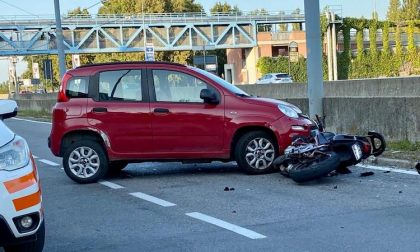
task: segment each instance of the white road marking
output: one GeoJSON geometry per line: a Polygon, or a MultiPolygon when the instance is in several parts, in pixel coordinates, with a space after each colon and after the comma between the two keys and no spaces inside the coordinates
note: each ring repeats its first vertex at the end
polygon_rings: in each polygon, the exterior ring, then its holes
{"type": "Polygon", "coordinates": [[[407,170],[394,168],[388,167],[377,166],[361,164],[359,164],[355,166],[368,169],[370,169],[384,171],[389,171],[397,173],[407,174],[412,175],[417,175],[418,177],[419,173],[415,171],[413,171],[407,170]]]}
{"type": "Polygon", "coordinates": [[[262,239],[267,237],[263,235],[250,230],[224,221],[204,214],[197,212],[193,212],[191,213],[186,213],[186,215],[199,220],[209,223],[228,230],[252,239],[262,239]]]}
{"type": "Polygon", "coordinates": [[[50,125],[53,123],[49,122],[46,122],[31,120],[19,118],[13,118],[14,120],[25,121],[35,123],[46,124],[50,125]]]}
{"type": "Polygon", "coordinates": [[[107,181],[100,181],[99,184],[101,184],[112,189],[123,189],[124,187],[120,185],[107,181]]]}
{"type": "Polygon", "coordinates": [[[176,204],[160,199],[140,192],[136,192],[134,193],[130,193],[130,195],[131,195],[138,198],[154,203],[161,206],[166,207],[176,206],[176,204]]]}
{"type": "Polygon", "coordinates": [[[51,166],[58,166],[60,165],[56,163],[48,160],[42,159],[40,159],[39,162],[41,162],[51,166]]]}
{"type": "Polygon", "coordinates": [[[38,159],[38,156],[32,155],[34,159],[38,159]]]}

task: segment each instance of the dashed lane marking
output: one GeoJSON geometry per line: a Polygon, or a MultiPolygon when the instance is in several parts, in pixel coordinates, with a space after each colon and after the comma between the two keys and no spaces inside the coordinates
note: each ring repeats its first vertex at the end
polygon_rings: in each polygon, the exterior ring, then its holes
{"type": "Polygon", "coordinates": [[[243,236],[247,237],[251,239],[262,239],[267,237],[263,235],[255,232],[251,230],[238,226],[227,222],[207,215],[197,212],[193,212],[191,213],[186,213],[187,216],[203,221],[228,230],[236,233],[243,236]]]}
{"type": "Polygon", "coordinates": [[[107,181],[100,181],[99,184],[103,185],[112,189],[123,189],[124,187],[120,185],[107,181]]]}
{"type": "Polygon", "coordinates": [[[51,166],[58,166],[60,165],[56,163],[45,159],[42,159],[38,160],[38,161],[51,166]]]}
{"type": "Polygon", "coordinates": [[[136,193],[130,193],[130,195],[134,196],[134,197],[148,201],[161,206],[166,207],[176,206],[176,204],[160,199],[150,195],[139,192],[134,192],[136,193]]]}

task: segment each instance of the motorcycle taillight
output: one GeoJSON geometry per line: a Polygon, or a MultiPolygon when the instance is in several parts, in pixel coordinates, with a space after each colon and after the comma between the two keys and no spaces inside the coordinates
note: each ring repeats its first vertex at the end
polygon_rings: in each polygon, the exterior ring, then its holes
{"type": "Polygon", "coordinates": [[[369,143],[363,143],[362,152],[365,154],[369,154],[370,156],[371,151],[371,147],[369,143]]]}

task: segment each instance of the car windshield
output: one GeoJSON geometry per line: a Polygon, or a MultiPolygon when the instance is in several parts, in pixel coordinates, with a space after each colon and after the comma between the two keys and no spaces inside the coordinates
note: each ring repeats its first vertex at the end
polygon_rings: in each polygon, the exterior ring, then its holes
{"type": "Polygon", "coordinates": [[[277,74],[276,77],[279,78],[289,78],[291,77],[287,74],[277,74]]]}
{"type": "Polygon", "coordinates": [[[232,84],[228,82],[214,74],[195,67],[189,67],[192,69],[204,75],[217,83],[226,89],[235,94],[242,97],[249,97],[252,96],[248,94],[239,88],[232,84]]]}

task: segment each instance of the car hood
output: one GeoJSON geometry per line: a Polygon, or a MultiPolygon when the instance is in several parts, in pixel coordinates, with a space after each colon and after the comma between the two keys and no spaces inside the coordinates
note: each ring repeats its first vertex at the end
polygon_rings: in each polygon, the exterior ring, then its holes
{"type": "Polygon", "coordinates": [[[3,121],[0,120],[0,147],[1,147],[13,140],[15,135],[3,122],[3,121]]]}
{"type": "Polygon", "coordinates": [[[244,100],[249,103],[259,105],[272,106],[276,107],[280,104],[281,104],[297,109],[301,110],[296,106],[287,102],[286,102],[279,100],[270,98],[252,97],[251,97],[244,98],[244,100]]]}

